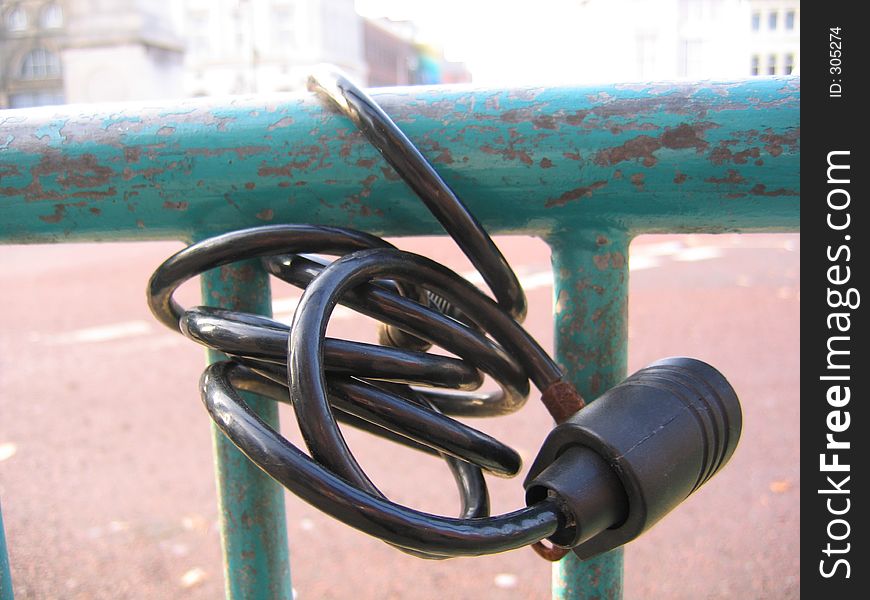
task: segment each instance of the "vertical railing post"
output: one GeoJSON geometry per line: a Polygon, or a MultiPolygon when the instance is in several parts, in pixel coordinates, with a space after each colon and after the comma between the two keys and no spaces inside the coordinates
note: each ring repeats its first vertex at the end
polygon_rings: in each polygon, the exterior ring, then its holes
{"type": "MultiPolygon", "coordinates": [[[[213,440],[226,595],[227,600],[290,599],[292,595],[283,489],[244,456],[217,428],[213,426],[213,440]]],[[[202,290],[204,304],[271,316],[271,297],[268,276],[258,261],[248,261],[222,267],[202,275],[202,290]]],[[[252,409],[272,427],[278,429],[278,409],[274,402],[252,395],[246,395],[246,400],[252,409]]],[[[223,354],[209,350],[209,362],[225,359],[223,354]]]]}
{"type": "MultiPolygon", "coordinates": [[[[625,377],[627,364],[628,249],[630,238],[625,231],[603,228],[577,230],[558,234],[547,241],[551,244],[554,275],[555,352],[557,360],[588,403],[625,377]]],[[[587,561],[579,561],[572,552],[553,567],[552,593],[555,600],[570,600],[597,598],[621,599],[623,583],[623,553],[621,548],[587,561]]]]}
{"type": "Polygon", "coordinates": [[[5,538],[5,533],[2,516],[2,507],[0,507],[0,600],[13,600],[13,592],[11,574],[11,570],[8,557],[7,546],[5,538]]]}

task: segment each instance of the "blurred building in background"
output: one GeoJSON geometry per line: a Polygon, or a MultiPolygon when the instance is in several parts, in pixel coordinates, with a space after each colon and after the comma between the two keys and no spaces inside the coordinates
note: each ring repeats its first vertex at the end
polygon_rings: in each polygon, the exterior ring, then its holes
{"type": "Polygon", "coordinates": [[[364,49],[366,66],[368,70],[367,82],[370,87],[405,85],[424,85],[446,83],[463,83],[471,81],[471,74],[463,63],[446,60],[441,48],[419,42],[416,27],[411,21],[393,21],[385,18],[364,20],[364,49]]]}
{"type": "Polygon", "coordinates": [[[766,75],[790,75],[799,68],[800,60],[800,0],[750,0],[750,11],[749,74],[753,76],[766,75]]]}
{"type": "Polygon", "coordinates": [[[62,53],[63,75],[68,102],[88,102],[142,100],[176,97],[181,93],[183,41],[175,32],[172,22],[167,16],[171,0],[64,0],[68,16],[66,45],[62,53]]]}
{"type": "MultiPolygon", "coordinates": [[[[354,0],[0,0],[0,107],[20,107],[71,102],[90,102],[291,91],[303,89],[312,65],[334,63],[369,87],[468,82],[472,75],[463,63],[446,61],[442,48],[421,42],[414,22],[363,18],[355,11],[354,0]]],[[[554,12],[545,22],[563,25],[569,20],[571,35],[559,40],[562,57],[551,51],[539,56],[534,47],[523,48],[522,35],[506,40],[489,31],[485,51],[499,57],[507,42],[535,65],[563,63],[565,72],[586,82],[721,78],[791,74],[800,66],[800,0],[579,0],[564,14],[554,12]]]]}
{"type": "Polygon", "coordinates": [[[14,107],[64,103],[66,98],[61,66],[61,52],[66,42],[66,20],[62,5],[56,1],[50,2],[23,1],[12,4],[4,1],[0,5],[2,21],[0,31],[0,106],[14,107]]]}
{"type": "Polygon", "coordinates": [[[21,107],[74,102],[137,100],[168,97],[280,92],[304,89],[306,77],[315,64],[333,63],[369,86],[451,83],[470,81],[471,75],[463,64],[446,61],[441,49],[417,43],[414,24],[386,20],[370,21],[358,16],[351,0],[0,0],[0,107],[21,107]]]}
{"type": "Polygon", "coordinates": [[[739,78],[758,75],[790,75],[799,63],[800,1],[795,0],[586,0],[581,5],[578,38],[582,40],[577,51],[595,58],[580,62],[588,79],[603,81],[630,81],[715,78],[739,78]]]}
{"type": "Polygon", "coordinates": [[[168,0],[29,0],[13,1],[3,0],[0,4],[2,23],[0,30],[0,107],[22,107],[64,103],[139,100],[177,96],[181,94],[183,42],[175,33],[171,22],[167,17],[168,0]]]}
{"type": "Polygon", "coordinates": [[[405,21],[390,21],[386,19],[377,20],[365,20],[363,25],[365,59],[369,67],[367,78],[370,85],[374,87],[394,85],[409,85],[416,79],[417,51],[413,39],[417,33],[412,23],[405,21]]]}
{"type": "Polygon", "coordinates": [[[184,63],[184,95],[197,96],[286,91],[304,89],[306,78],[313,65],[326,62],[337,65],[353,76],[361,79],[365,74],[362,23],[354,8],[353,0],[176,0],[173,4],[175,22],[186,43],[184,63]]]}

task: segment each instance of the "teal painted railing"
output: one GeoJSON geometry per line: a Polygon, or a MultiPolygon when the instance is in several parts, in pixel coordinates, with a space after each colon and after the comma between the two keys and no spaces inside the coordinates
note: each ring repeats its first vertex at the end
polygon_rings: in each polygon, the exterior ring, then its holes
{"type": "MultiPolygon", "coordinates": [[[[593,398],[626,376],[628,245],[640,233],[796,231],[799,226],[799,78],[765,78],[752,81],[644,84],[542,89],[410,88],[375,92],[374,97],[414,141],[490,232],[540,235],[552,247],[555,279],[556,356],[585,398],[593,398]]],[[[310,94],[153,104],[87,105],[0,112],[0,242],[13,243],[171,239],[190,240],[225,231],[267,223],[302,222],[354,227],[381,235],[439,234],[441,227],[348,121],[325,110],[310,94]]],[[[228,598],[291,597],[281,491],[218,434],[215,439],[228,598]],[[231,490],[246,486],[245,504],[264,515],[253,524],[227,517],[245,510],[231,490]]],[[[583,564],[570,554],[554,570],[554,598],[621,597],[623,552],[618,550],[583,564]]],[[[268,311],[266,275],[254,268],[256,283],[204,277],[205,289],[220,286],[221,305],[268,311]]],[[[275,407],[261,400],[258,410],[274,423],[275,407]]],[[[0,558],[2,582],[10,581],[4,559],[0,558]]]]}

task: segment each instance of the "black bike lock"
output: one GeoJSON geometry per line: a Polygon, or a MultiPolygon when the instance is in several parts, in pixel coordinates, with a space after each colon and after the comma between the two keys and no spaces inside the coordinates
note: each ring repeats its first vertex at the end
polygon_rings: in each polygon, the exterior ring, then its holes
{"type": "Polygon", "coordinates": [[[571,549],[583,560],[626,543],[647,530],[703,484],[729,460],[739,439],[742,421],[740,405],[734,390],[721,373],[703,361],[687,358],[669,358],[657,362],[637,372],[559,425],[549,434],[525,481],[527,505],[531,506],[547,498],[555,499],[573,520],[548,539],[557,546],[571,549]]]}
{"type": "Polygon", "coordinates": [[[317,508],[414,556],[435,559],[496,553],[529,545],[548,560],[558,560],[571,548],[585,558],[627,542],[651,526],[717,471],[731,455],[740,433],[740,409],[733,389],[714,368],[693,359],[667,359],[638,372],[581,411],[582,399],[554,360],[521,325],[527,307],[520,281],[483,227],[411,141],[370,97],[339,73],[311,79],[311,89],[359,129],[451,235],[491,289],[491,297],[453,271],[425,257],[402,251],[375,235],[351,229],[305,223],[264,225],[225,233],[197,242],[167,259],[149,280],[148,301],[153,314],[166,326],[229,357],[208,367],[200,381],[201,398],[217,427],[261,470],[317,508]],[[344,439],[338,421],[444,459],[455,478],[460,496],[459,516],[449,517],[422,512],[392,501],[368,477],[344,439]],[[174,299],[175,290],[187,280],[212,268],[255,258],[275,277],[304,290],[289,325],[264,316],[205,306],[186,308],[174,299]],[[522,408],[533,384],[558,426],[551,432],[526,481],[526,509],[492,516],[484,471],[501,476],[515,475],[522,465],[517,451],[452,417],[506,415],[522,408]],[[382,322],[381,346],[325,337],[330,316],[339,303],[382,322]],[[298,449],[252,410],[240,392],[247,391],[291,405],[309,453],[298,449]],[[486,374],[500,389],[477,393],[486,374]],[[425,352],[433,344],[453,356],[425,352]],[[539,543],[544,537],[561,547],[548,548],[539,543]],[[337,256],[332,262],[311,255],[337,256]]]}

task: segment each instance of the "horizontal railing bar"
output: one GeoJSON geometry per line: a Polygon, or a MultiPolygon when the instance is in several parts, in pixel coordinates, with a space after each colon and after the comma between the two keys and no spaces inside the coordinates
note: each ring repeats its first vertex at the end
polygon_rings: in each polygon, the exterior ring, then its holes
{"type": "MultiPolygon", "coordinates": [[[[399,88],[374,91],[375,98],[425,154],[491,232],[547,234],[595,224],[636,233],[674,231],[789,231],[799,227],[799,78],[757,78],[748,81],[619,85],[565,88],[496,90],[470,87],[399,88]]],[[[349,226],[386,235],[441,233],[438,224],[348,121],[327,111],[309,94],[128,104],[77,105],[0,112],[0,242],[49,242],[87,240],[181,239],[265,223],[304,222],[349,226]]]]}

